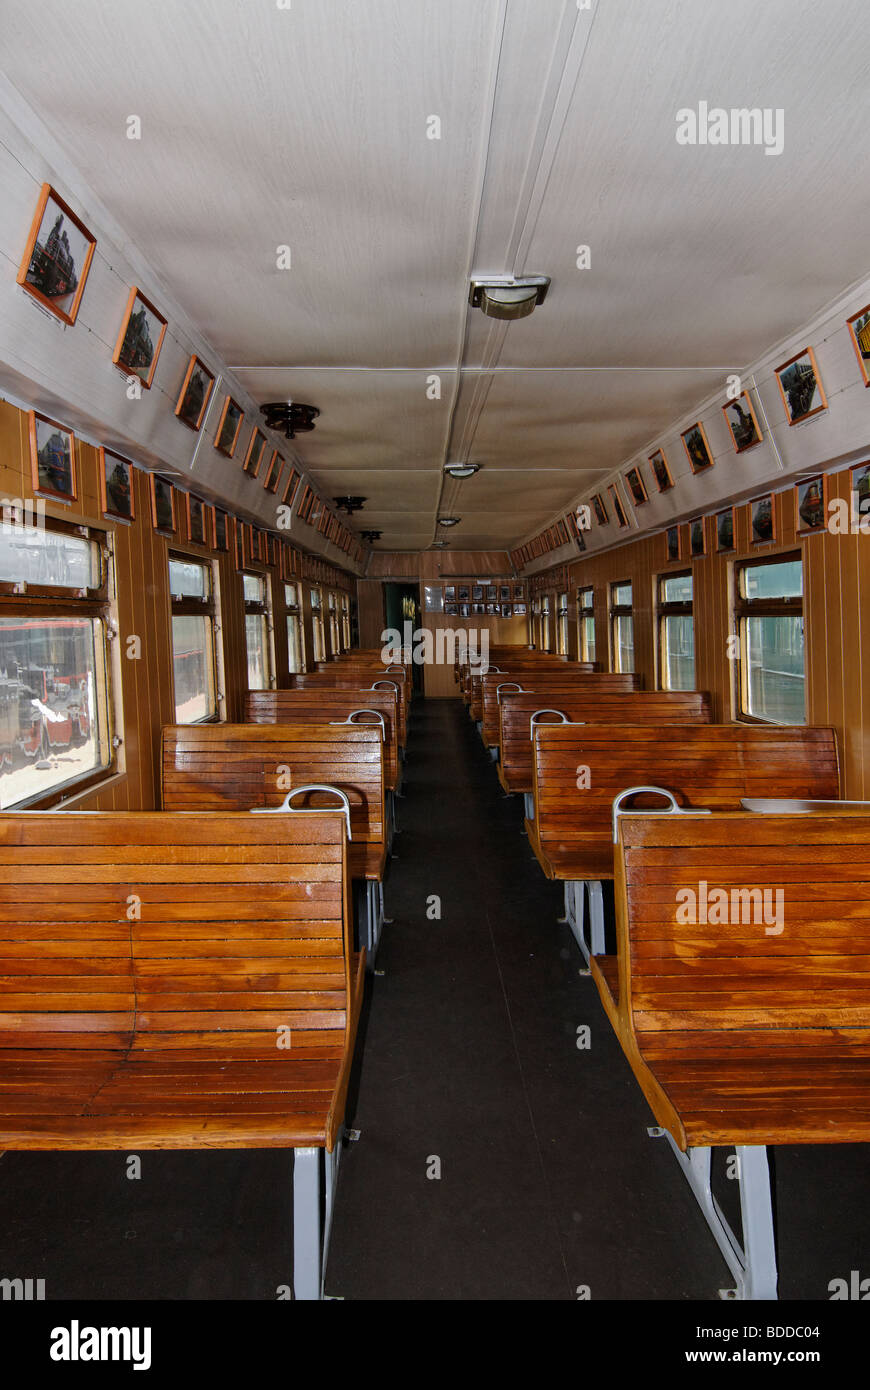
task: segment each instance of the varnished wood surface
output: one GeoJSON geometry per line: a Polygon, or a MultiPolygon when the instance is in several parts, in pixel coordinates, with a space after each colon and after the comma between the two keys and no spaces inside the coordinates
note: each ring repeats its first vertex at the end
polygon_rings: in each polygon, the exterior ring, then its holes
{"type": "Polygon", "coordinates": [[[0,817],[0,1148],[143,1148],[332,1145],[339,1125],[359,998],[360,959],[351,961],[344,816],[333,813],[304,817],[239,814],[65,813],[0,817]],[[290,1028],[290,1048],[278,1048],[279,1029],[290,1028]]]}
{"type": "MultiPolygon", "coordinates": [[[[628,787],[653,784],[671,791],[680,805],[735,811],[746,796],[839,797],[837,746],[834,730],[801,727],[697,724],[565,726],[555,724],[538,727],[534,740],[534,818],[526,823],[531,845],[549,877],[568,880],[613,877],[612,801],[628,787]]],[[[664,810],[662,798],[646,798],[640,805],[664,810]]],[[[757,826],[763,818],[746,816],[757,826]]]]}
{"type": "MultiPolygon", "coordinates": [[[[247,723],[319,723],[345,720],[357,710],[375,710],[383,716],[385,728],[384,753],[385,787],[394,791],[398,784],[398,695],[393,689],[365,690],[338,690],[330,688],[250,691],[245,698],[244,718],[247,723]]],[[[370,716],[361,715],[357,723],[374,722],[370,716]]]]}
{"type": "MultiPolygon", "coordinates": [[[[686,692],[577,693],[560,689],[548,690],[545,682],[540,681],[538,693],[530,694],[503,692],[499,706],[499,753],[498,774],[502,785],[509,794],[531,792],[533,788],[533,772],[531,718],[540,709],[554,709],[566,716],[569,722],[579,724],[710,723],[710,697],[706,693],[686,692]]],[[[539,723],[558,723],[554,714],[544,714],[539,723]]]]}
{"type": "Polygon", "coordinates": [[[845,812],[790,816],[728,815],[621,818],[616,859],[617,941],[616,983],[613,960],[595,959],[592,971],[622,1045],[659,1123],[667,1127],[681,1145],[868,1142],[870,1130],[870,815],[845,812]],[[777,930],[744,914],[724,923],[679,920],[678,895],[690,887],[696,894],[702,881],[708,893],[755,887],[783,892],[777,930]]]}
{"type": "Polygon", "coordinates": [[[516,670],[503,676],[488,674],[480,679],[481,737],[486,747],[497,747],[499,736],[499,684],[516,683],[525,691],[534,694],[547,693],[547,704],[560,693],[629,693],[639,688],[639,680],[634,674],[590,673],[579,670],[571,670],[555,672],[530,669],[516,670]]]}
{"type": "Polygon", "coordinates": [[[390,689],[390,682],[397,687],[399,731],[399,743],[402,748],[406,746],[409,705],[411,694],[411,683],[402,671],[387,671],[381,666],[361,666],[355,669],[336,666],[328,670],[296,675],[290,677],[292,689],[309,690],[330,689],[363,691],[376,685],[381,689],[390,689]]]}

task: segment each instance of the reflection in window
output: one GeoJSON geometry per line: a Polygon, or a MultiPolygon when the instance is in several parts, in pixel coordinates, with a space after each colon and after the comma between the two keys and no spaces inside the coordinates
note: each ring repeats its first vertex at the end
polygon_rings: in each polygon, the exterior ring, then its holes
{"type": "Polygon", "coordinates": [[[767,722],[794,725],[806,723],[804,633],[802,594],[802,565],[800,559],[788,558],[770,563],[746,564],[739,567],[736,609],[739,625],[741,665],[740,698],[739,710],[741,715],[767,722]]]}
{"type": "Polygon", "coordinates": [[[693,619],[693,580],[691,572],[663,576],[659,582],[659,605],[658,609],[660,686],[663,690],[695,690],[694,624],[693,619]]]}
{"type": "Polygon", "coordinates": [[[210,564],[170,554],[169,575],[172,611],[171,632],[176,723],[189,724],[215,719],[218,714],[217,657],[215,631],[216,609],[212,568],[210,564]]]}
{"type": "Polygon", "coordinates": [[[242,576],[245,605],[245,623],[248,690],[269,689],[274,683],[270,618],[268,602],[268,587],[264,575],[245,572],[242,576]]]}
{"type": "Polygon", "coordinates": [[[632,600],[632,587],[630,583],[619,583],[611,585],[611,649],[613,669],[615,672],[630,673],[634,671],[634,650],[632,600]]]}

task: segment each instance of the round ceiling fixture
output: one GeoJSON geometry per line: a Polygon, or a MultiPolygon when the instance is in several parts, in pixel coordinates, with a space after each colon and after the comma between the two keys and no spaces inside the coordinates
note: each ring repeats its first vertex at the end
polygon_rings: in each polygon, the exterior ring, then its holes
{"type": "Polygon", "coordinates": [[[360,533],[362,539],[370,544],[381,539],[382,532],[377,530],[365,530],[360,533]]]}
{"type": "Polygon", "coordinates": [[[343,511],[350,516],[355,512],[362,509],[368,498],[357,496],[341,496],[333,499],[339,509],[343,511]]]}
{"type": "Polygon", "coordinates": [[[454,463],[445,465],[445,472],[455,479],[461,480],[472,476],[480,470],[480,465],[475,463],[454,463]]]}
{"type": "Polygon", "coordinates": [[[504,276],[476,277],[470,281],[469,303],[474,307],[480,308],[485,315],[497,319],[513,321],[530,315],[536,306],[543,303],[550,285],[550,277],[534,275],[521,277],[504,276]]]}
{"type": "Polygon", "coordinates": [[[452,527],[460,523],[461,518],[455,517],[446,517],[442,518],[438,518],[438,525],[445,527],[452,527]]]}

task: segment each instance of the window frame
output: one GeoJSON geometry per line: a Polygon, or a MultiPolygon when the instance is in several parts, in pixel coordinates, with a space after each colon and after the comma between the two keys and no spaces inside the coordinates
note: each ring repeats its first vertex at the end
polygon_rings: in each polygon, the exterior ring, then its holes
{"type": "Polygon", "coordinates": [[[633,599],[634,595],[633,584],[629,578],[610,582],[608,597],[608,620],[610,651],[610,667],[612,673],[634,674],[635,657],[633,617],[633,599]],[[632,643],[633,663],[632,672],[623,672],[619,660],[619,654],[620,648],[617,633],[617,627],[619,618],[630,617],[632,624],[632,643]],[[614,603],[614,595],[616,590],[627,586],[631,591],[632,601],[629,605],[614,603]]]}
{"type": "MultiPolygon", "coordinates": [[[[696,659],[695,647],[694,610],[694,573],[691,567],[656,574],[655,581],[656,641],[657,688],[665,692],[678,689],[665,684],[665,674],[668,668],[666,657],[666,622],[669,617],[687,617],[692,618],[693,658],[696,659]],[[692,584],[692,599],[688,601],[667,600],[663,598],[664,584],[676,579],[689,579],[692,584]]],[[[697,690],[697,674],[692,689],[697,690]]]]}
{"type": "MultiPolygon", "coordinates": [[[[274,690],[277,686],[277,674],[274,635],[274,624],[269,572],[264,567],[247,565],[239,573],[242,590],[245,638],[245,662],[246,672],[248,667],[247,620],[248,616],[262,616],[265,620],[266,641],[263,647],[268,668],[266,686],[253,688],[274,690]],[[248,600],[244,594],[244,585],[245,577],[256,578],[262,585],[263,598],[259,600],[248,600]]],[[[245,690],[252,689],[246,675],[245,690]]]]}
{"type": "Polygon", "coordinates": [[[804,589],[805,575],[802,550],[790,550],[770,555],[751,557],[732,562],[732,619],[737,639],[738,659],[732,663],[735,667],[732,692],[735,721],[770,727],[805,727],[808,723],[806,671],[806,638],[805,627],[802,632],[803,641],[804,719],[802,725],[785,725],[750,713],[747,707],[749,698],[749,667],[747,643],[748,622],[749,617],[799,617],[804,624],[804,589]],[[748,599],[742,593],[744,574],[746,570],[798,562],[801,568],[801,595],[793,597],[748,599]]]}
{"type": "Polygon", "coordinates": [[[209,618],[211,626],[211,670],[214,693],[215,712],[199,720],[191,721],[190,726],[223,722],[225,701],[222,654],[222,630],[221,626],[218,575],[215,563],[199,554],[184,552],[173,546],[168,548],[167,559],[167,576],[172,561],[194,565],[200,568],[207,574],[209,591],[205,597],[185,596],[173,596],[169,581],[170,599],[170,655],[172,659],[173,683],[173,701],[175,697],[174,676],[174,652],[171,619],[175,617],[192,616],[209,618]]]}
{"type": "Polygon", "coordinates": [[[595,590],[593,585],[577,587],[576,596],[578,623],[578,661],[583,662],[596,662],[597,636],[594,605],[595,590]],[[593,653],[589,655],[589,643],[587,637],[585,624],[590,618],[592,623],[592,639],[593,653]],[[587,605],[584,601],[584,595],[589,595],[590,601],[587,605]]]}

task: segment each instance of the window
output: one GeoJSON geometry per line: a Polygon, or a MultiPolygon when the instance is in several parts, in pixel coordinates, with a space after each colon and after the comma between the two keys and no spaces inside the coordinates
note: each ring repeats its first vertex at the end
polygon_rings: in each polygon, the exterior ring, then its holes
{"type": "Polygon", "coordinates": [[[557,653],[561,655],[567,655],[568,651],[568,594],[559,595],[557,606],[557,623],[556,627],[557,653]]]}
{"type": "Polygon", "coordinates": [[[594,587],[588,587],[577,590],[578,622],[578,641],[579,660],[585,662],[594,662],[596,658],[595,626],[594,611],[594,587]]]}
{"type": "Polygon", "coordinates": [[[303,628],[299,609],[298,588],[295,583],[284,584],[289,674],[299,674],[305,671],[304,640],[303,628]]]}
{"type": "Polygon", "coordinates": [[[0,808],[53,805],[114,771],[108,662],[108,553],[104,532],[52,520],[27,525],[21,510],[4,506],[0,535],[0,808]]]}
{"type": "Polygon", "coordinates": [[[248,690],[271,688],[274,684],[274,664],[272,655],[271,628],[267,581],[263,575],[244,571],[242,575],[245,612],[248,690]]]}
{"type": "Polygon", "coordinates": [[[768,722],[794,725],[805,723],[805,679],[802,586],[802,564],[799,556],[788,556],[766,562],[748,563],[737,566],[737,592],[735,613],[738,623],[740,656],[739,717],[768,722]]]}
{"type": "Polygon", "coordinates": [[[611,605],[610,609],[611,631],[611,646],[612,668],[615,672],[630,673],[634,671],[634,652],[632,602],[632,585],[626,582],[611,584],[611,605]]]}
{"type": "Polygon", "coordinates": [[[334,658],[340,651],[340,642],[337,600],[335,592],[329,590],[327,598],[331,654],[334,658]]]}
{"type": "Polygon", "coordinates": [[[213,720],[218,717],[217,653],[215,636],[216,626],[216,608],[212,566],[208,563],[171,553],[169,559],[169,577],[171,601],[171,632],[176,723],[189,724],[213,720]]]}
{"type": "Polygon", "coordinates": [[[347,594],[342,594],[341,601],[342,650],[345,652],[349,651],[351,646],[351,631],[350,618],[349,599],[347,594]]]}
{"type": "Polygon", "coordinates": [[[691,571],[660,577],[658,587],[659,681],[661,690],[695,690],[694,626],[693,619],[693,580],[691,571]]]}
{"type": "Polygon", "coordinates": [[[551,649],[551,629],[550,606],[550,595],[544,594],[541,600],[541,615],[540,622],[541,644],[541,649],[549,652],[551,649]]]}
{"type": "Polygon", "coordinates": [[[322,611],[322,596],[319,588],[311,588],[309,592],[312,617],[312,634],[314,658],[315,662],[322,662],[326,660],[323,618],[322,611]]]}

